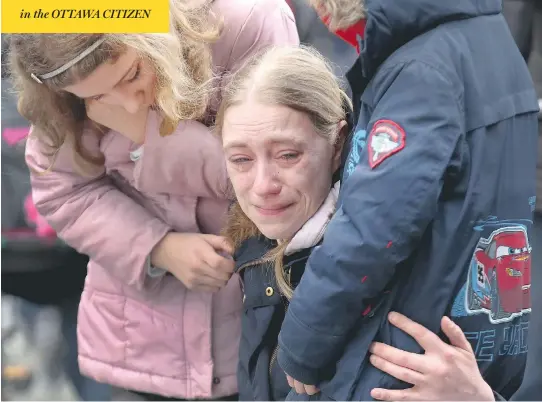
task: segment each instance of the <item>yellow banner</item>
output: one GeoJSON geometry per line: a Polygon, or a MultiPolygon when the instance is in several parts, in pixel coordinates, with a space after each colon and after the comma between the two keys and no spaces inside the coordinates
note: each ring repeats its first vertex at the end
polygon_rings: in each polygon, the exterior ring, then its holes
{"type": "Polygon", "coordinates": [[[169,31],[169,0],[22,0],[1,0],[1,12],[2,33],[164,33],[169,31]]]}

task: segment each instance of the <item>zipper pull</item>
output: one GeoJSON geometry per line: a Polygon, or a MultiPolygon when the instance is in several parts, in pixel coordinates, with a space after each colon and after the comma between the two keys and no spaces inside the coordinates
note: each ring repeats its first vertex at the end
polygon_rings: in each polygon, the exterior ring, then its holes
{"type": "Polygon", "coordinates": [[[286,279],[289,285],[292,285],[291,280],[291,266],[290,266],[285,269],[286,271],[286,279]]]}

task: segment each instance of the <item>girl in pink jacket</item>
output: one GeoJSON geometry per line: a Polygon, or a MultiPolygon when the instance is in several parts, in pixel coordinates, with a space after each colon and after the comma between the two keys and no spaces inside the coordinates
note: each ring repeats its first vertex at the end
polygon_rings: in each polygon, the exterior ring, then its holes
{"type": "Polygon", "coordinates": [[[11,35],[11,70],[19,89],[19,111],[34,125],[27,146],[27,162],[32,172],[33,199],[38,210],[66,242],[91,259],[79,311],[79,365],[84,374],[125,389],[137,391],[150,398],[225,399],[237,393],[236,375],[242,296],[238,280],[232,273],[231,247],[219,234],[231,198],[220,144],[207,127],[212,122],[228,75],[239,68],[245,59],[269,45],[298,43],[297,32],[291,11],[284,0],[214,0],[189,9],[185,2],[170,1],[170,34],[93,34],[11,35]]]}

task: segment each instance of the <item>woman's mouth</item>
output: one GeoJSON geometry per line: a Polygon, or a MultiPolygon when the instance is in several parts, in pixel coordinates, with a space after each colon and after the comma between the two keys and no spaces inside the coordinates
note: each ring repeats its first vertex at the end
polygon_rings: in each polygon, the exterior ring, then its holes
{"type": "Polygon", "coordinates": [[[281,214],[291,207],[294,204],[287,204],[289,205],[281,206],[266,206],[262,207],[258,206],[255,206],[256,210],[262,215],[267,216],[276,216],[281,214]]]}

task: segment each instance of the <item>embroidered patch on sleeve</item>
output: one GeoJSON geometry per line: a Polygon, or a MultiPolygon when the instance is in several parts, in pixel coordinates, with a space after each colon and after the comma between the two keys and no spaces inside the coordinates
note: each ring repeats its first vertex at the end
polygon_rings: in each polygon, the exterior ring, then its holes
{"type": "Polygon", "coordinates": [[[404,148],[405,144],[405,132],[401,126],[390,120],[378,120],[373,126],[367,140],[368,146],[369,164],[372,170],[373,169],[386,159],[404,148]]]}

